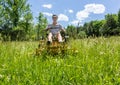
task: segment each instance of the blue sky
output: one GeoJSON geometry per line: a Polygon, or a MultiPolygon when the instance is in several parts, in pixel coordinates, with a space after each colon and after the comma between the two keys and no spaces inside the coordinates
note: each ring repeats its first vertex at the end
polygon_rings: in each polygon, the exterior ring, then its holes
{"type": "Polygon", "coordinates": [[[52,14],[56,14],[60,17],[59,18],[58,22],[62,24],[65,28],[67,25],[74,24],[72,25],[77,25],[78,21],[79,22],[81,26],[82,25],[86,22],[88,22],[92,20],[99,20],[104,19],[104,15],[106,15],[108,13],[117,13],[120,8],[120,0],[28,0],[28,2],[31,6],[31,9],[34,17],[34,21],[36,24],[37,20],[36,22],[36,17],[38,16],[39,12],[42,12],[47,18],[50,24],[51,22],[52,24],[52,20],[51,18],[52,14]]]}

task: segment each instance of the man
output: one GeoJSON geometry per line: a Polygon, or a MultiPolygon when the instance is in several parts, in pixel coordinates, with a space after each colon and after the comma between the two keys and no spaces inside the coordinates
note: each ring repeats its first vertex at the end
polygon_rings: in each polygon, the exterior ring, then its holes
{"type": "Polygon", "coordinates": [[[46,29],[48,32],[49,30],[48,39],[48,43],[49,45],[52,41],[52,37],[55,36],[57,37],[58,41],[58,42],[62,42],[62,37],[60,33],[60,31],[64,31],[65,33],[65,31],[59,23],[58,25],[57,19],[58,21],[58,16],[57,15],[53,15],[52,17],[53,23],[48,25],[46,29]]]}

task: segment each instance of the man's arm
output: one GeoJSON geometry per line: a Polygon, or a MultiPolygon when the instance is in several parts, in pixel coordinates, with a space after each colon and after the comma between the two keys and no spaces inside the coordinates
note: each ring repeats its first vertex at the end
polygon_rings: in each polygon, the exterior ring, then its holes
{"type": "Polygon", "coordinates": [[[60,24],[60,27],[61,31],[66,32],[66,31],[60,24]]]}
{"type": "Polygon", "coordinates": [[[63,27],[62,30],[63,32],[67,32],[66,31],[63,27]]]}
{"type": "Polygon", "coordinates": [[[49,25],[48,25],[45,30],[46,31],[48,31],[49,30],[51,26],[49,25]]]}

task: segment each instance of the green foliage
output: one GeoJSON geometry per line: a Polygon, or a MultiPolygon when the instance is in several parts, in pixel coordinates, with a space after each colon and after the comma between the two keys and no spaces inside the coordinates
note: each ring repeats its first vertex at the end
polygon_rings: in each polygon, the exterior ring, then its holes
{"type": "MultiPolygon", "coordinates": [[[[94,22],[92,29],[93,27],[94,33],[91,33],[97,36],[103,35],[107,36],[110,35],[118,35],[119,34],[119,30],[117,28],[117,18],[118,16],[114,14],[108,14],[105,16],[105,20],[97,21],[93,21],[93,24],[94,22]],[[117,33],[118,34],[116,34],[116,33],[117,33]]],[[[91,22],[90,21],[90,23],[91,23],[91,22]]],[[[91,26],[91,25],[90,24],[90,26],[91,26]]]]}
{"type": "Polygon", "coordinates": [[[117,27],[117,24],[115,19],[112,14],[109,14],[105,16],[106,21],[105,25],[107,25],[105,26],[111,29],[113,29],[117,27]]]}
{"type": "Polygon", "coordinates": [[[120,22],[120,9],[118,13],[119,14],[109,14],[105,15],[105,19],[103,20],[96,20],[85,23],[83,24],[85,25],[78,27],[80,26],[74,27],[76,26],[69,25],[67,28],[67,33],[71,36],[69,37],[73,37],[73,39],[76,35],[78,39],[79,35],[80,35],[80,31],[84,31],[86,33],[87,37],[91,36],[94,37],[105,36],[120,35],[120,24],[119,26],[120,22]]]}
{"type": "Polygon", "coordinates": [[[85,32],[86,31],[80,31],[78,35],[78,38],[86,38],[87,36],[85,32]]]}
{"type": "Polygon", "coordinates": [[[71,42],[72,47],[77,47],[77,48],[79,52],[77,55],[70,55],[72,54],[63,57],[59,55],[54,57],[47,55],[49,56],[35,56],[32,54],[35,48],[36,50],[38,43],[39,42],[4,42],[6,43],[0,42],[0,84],[3,85],[119,85],[120,83],[120,42],[120,37],[102,38],[101,36],[100,38],[90,39],[83,39],[72,41],[71,42]]]}
{"type": "Polygon", "coordinates": [[[76,39],[77,37],[77,28],[76,27],[72,25],[68,25],[66,31],[68,35],[72,38],[76,39]]]}
{"type": "Polygon", "coordinates": [[[37,40],[39,40],[41,36],[44,36],[45,34],[45,32],[44,31],[48,23],[47,18],[40,12],[38,17],[37,18],[38,22],[36,27],[37,29],[37,40]]]}
{"type": "Polygon", "coordinates": [[[7,30],[3,32],[6,33],[2,35],[5,36],[6,36],[6,35],[11,37],[15,37],[9,34],[11,34],[11,30],[12,31],[16,30],[13,28],[18,28],[18,27],[25,32],[26,32],[24,36],[26,36],[26,34],[29,34],[31,28],[30,27],[32,23],[32,14],[30,9],[30,5],[28,3],[27,5],[27,0],[2,0],[0,6],[0,10],[1,14],[0,19],[0,26],[3,30],[7,30]]]}
{"type": "Polygon", "coordinates": [[[118,27],[120,27],[120,10],[119,8],[118,15],[118,27]]]}
{"type": "Polygon", "coordinates": [[[103,26],[102,31],[103,29],[102,34],[105,35],[116,35],[114,33],[116,32],[114,32],[117,27],[117,22],[112,14],[108,14],[107,16],[106,14],[106,21],[103,26]]]}
{"type": "Polygon", "coordinates": [[[3,3],[3,4],[5,11],[4,9],[5,14],[7,14],[10,22],[12,23],[13,27],[19,26],[18,25],[20,17],[22,17],[25,13],[27,10],[26,0],[4,0],[3,3]]]}

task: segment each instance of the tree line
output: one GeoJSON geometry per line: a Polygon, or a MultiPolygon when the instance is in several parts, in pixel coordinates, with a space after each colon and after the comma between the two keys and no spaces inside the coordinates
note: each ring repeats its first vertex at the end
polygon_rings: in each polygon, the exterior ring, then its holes
{"type": "Polygon", "coordinates": [[[117,14],[109,14],[105,15],[105,19],[101,20],[96,20],[84,23],[84,24],[83,26],[79,26],[79,23],[77,27],[76,27],[72,25],[68,25],[67,28],[67,32],[70,37],[77,38],[92,37],[96,37],[103,36],[107,37],[108,36],[119,36],[120,34],[120,9],[117,14]]]}
{"type": "MultiPolygon", "coordinates": [[[[0,39],[1,39],[5,41],[11,40],[15,41],[18,40],[22,41],[29,40],[38,40],[44,37],[46,33],[42,30],[47,26],[48,22],[46,17],[40,12],[37,18],[37,23],[34,23],[33,20],[33,14],[30,8],[32,6],[26,2],[28,1],[26,0],[0,0],[0,39]]],[[[119,9],[118,14],[109,14],[105,15],[105,19],[103,20],[96,20],[88,22],[86,22],[83,26],[79,26],[79,24],[77,27],[72,25],[68,25],[66,29],[66,34],[70,36],[70,37],[75,39],[78,38],[83,38],[91,36],[91,37],[108,36],[116,35],[120,35],[120,11],[119,9]]]]}

